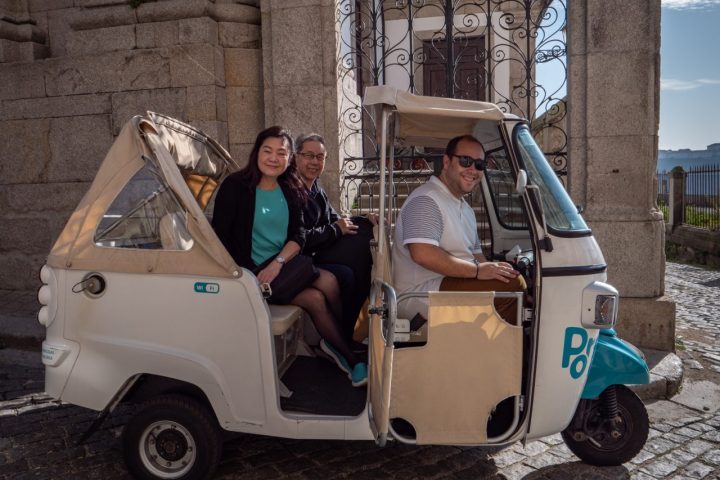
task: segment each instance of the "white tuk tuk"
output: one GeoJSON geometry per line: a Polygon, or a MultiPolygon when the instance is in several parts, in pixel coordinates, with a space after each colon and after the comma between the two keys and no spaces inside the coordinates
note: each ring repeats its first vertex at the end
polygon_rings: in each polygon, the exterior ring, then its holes
{"type": "Polygon", "coordinates": [[[56,398],[101,412],[93,428],[122,401],[141,404],[123,431],[124,454],[129,470],[139,478],[209,478],[220,460],[223,430],[292,438],[397,441],[416,444],[507,445],[561,432],[569,448],[588,464],[615,465],[628,461],[641,450],[648,435],[648,416],[642,403],[624,384],[646,384],[650,378],[641,352],[614,334],[619,294],[606,281],[606,265],[597,243],[533,139],[527,122],[487,103],[415,96],[389,87],[368,87],[364,104],[375,109],[380,138],[380,218],[393,218],[393,146],[441,147],[458,134],[473,134],[482,142],[491,161],[478,193],[484,200],[492,236],[487,256],[512,260],[525,276],[529,290],[518,294],[516,322],[508,324],[495,313],[492,292],[428,293],[429,320],[420,326],[397,316],[397,305],[409,295],[398,295],[392,285],[391,222],[376,226],[369,328],[369,380],[367,388],[355,388],[328,362],[316,356],[312,347],[318,337],[298,307],[268,305],[253,273],[236,265],[207,221],[216,187],[237,166],[221,146],[191,126],[152,112],[128,122],[110,150],[90,188],[56,242],[41,273],[39,321],[48,329],[41,356],[46,367],[46,391],[56,398]]]}

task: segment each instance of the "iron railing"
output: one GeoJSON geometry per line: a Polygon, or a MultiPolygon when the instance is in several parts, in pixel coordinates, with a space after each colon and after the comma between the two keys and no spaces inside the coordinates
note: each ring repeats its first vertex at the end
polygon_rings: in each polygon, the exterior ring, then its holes
{"type": "MultiPolygon", "coordinates": [[[[365,85],[391,85],[417,94],[489,101],[497,104],[504,111],[529,119],[536,139],[562,180],[567,176],[566,92],[567,74],[565,50],[566,0],[338,0],[337,22],[341,40],[337,69],[343,84],[340,120],[340,147],[343,164],[341,170],[343,207],[356,212],[377,209],[377,196],[366,195],[376,189],[379,151],[377,129],[372,116],[362,108],[361,98],[365,85]],[[538,71],[552,66],[554,83],[541,84],[538,80],[538,71]]],[[[407,185],[424,181],[432,173],[433,163],[439,156],[434,152],[408,146],[395,152],[395,179],[407,185]]]]}
{"type": "Polygon", "coordinates": [[[669,200],[670,176],[667,171],[657,172],[658,187],[657,204],[659,210],[663,213],[664,221],[669,222],[669,210],[668,212],[669,200]]]}
{"type": "Polygon", "coordinates": [[[682,171],[678,173],[668,172],[658,172],[658,206],[664,213],[666,222],[669,221],[667,212],[672,211],[680,212],[680,218],[675,222],[694,226],[712,231],[720,230],[720,165],[708,165],[704,166],[692,167],[687,171],[682,171]],[[671,184],[676,181],[682,181],[682,192],[681,199],[682,205],[678,206],[674,205],[674,199],[669,193],[671,184]],[[674,175],[679,175],[678,179],[673,178],[674,175]]]}
{"type": "Polygon", "coordinates": [[[685,175],[685,186],[683,194],[684,216],[684,223],[711,230],[718,230],[720,226],[720,166],[701,166],[690,168],[685,175]]]}

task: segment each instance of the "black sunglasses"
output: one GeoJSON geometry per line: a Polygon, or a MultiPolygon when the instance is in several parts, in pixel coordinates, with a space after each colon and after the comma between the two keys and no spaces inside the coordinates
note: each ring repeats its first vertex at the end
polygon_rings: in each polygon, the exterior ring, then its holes
{"type": "Polygon", "coordinates": [[[487,161],[484,157],[482,158],[473,158],[469,156],[461,155],[456,155],[454,154],[450,156],[457,158],[459,163],[463,168],[467,168],[474,165],[477,170],[482,171],[486,170],[487,166],[487,161]]]}

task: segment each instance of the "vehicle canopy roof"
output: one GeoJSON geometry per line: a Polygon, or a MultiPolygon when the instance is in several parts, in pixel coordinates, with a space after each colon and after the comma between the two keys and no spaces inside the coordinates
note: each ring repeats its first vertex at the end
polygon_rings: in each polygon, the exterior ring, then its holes
{"type": "Polygon", "coordinates": [[[145,273],[192,274],[206,276],[235,277],[240,276],[240,270],[219,240],[203,212],[214,190],[226,175],[238,167],[222,146],[192,126],[153,112],[147,112],[146,117],[136,116],[126,123],[104,159],[89,189],[76,208],[50,252],[47,262],[49,266],[66,269],[145,273]],[[96,233],[109,208],[134,177],[151,161],[154,174],[174,195],[173,201],[179,204],[183,230],[190,234],[192,246],[185,249],[145,248],[122,248],[98,244],[96,233]]]}
{"type": "MultiPolygon", "coordinates": [[[[491,103],[458,99],[418,96],[390,86],[374,86],[366,88],[363,102],[365,106],[390,106],[395,112],[395,134],[401,142],[407,145],[421,145],[431,147],[444,147],[450,139],[460,135],[471,134],[482,140],[482,131],[487,129],[488,123],[496,124],[507,118],[518,118],[513,115],[507,115],[496,105],[491,103]]],[[[377,122],[380,117],[376,111],[375,117],[377,122]]]]}

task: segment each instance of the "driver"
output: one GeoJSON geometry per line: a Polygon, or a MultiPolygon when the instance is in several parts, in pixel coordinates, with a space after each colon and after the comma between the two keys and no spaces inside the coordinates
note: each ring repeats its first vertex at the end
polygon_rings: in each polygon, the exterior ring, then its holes
{"type": "MultiPolygon", "coordinates": [[[[463,197],[471,192],[480,182],[486,165],[484,150],[480,141],[469,134],[451,139],[446,148],[440,173],[432,177],[423,185],[411,193],[401,209],[398,217],[393,246],[393,263],[395,287],[399,293],[438,291],[499,291],[522,292],[526,290],[526,284],[523,278],[508,262],[488,262],[483,254],[477,230],[475,214],[463,197]]],[[[398,315],[403,318],[412,318],[419,313],[427,318],[427,298],[410,298],[398,304],[398,315]]],[[[501,317],[513,324],[515,317],[515,299],[495,298],[495,307],[501,317]]]]}

